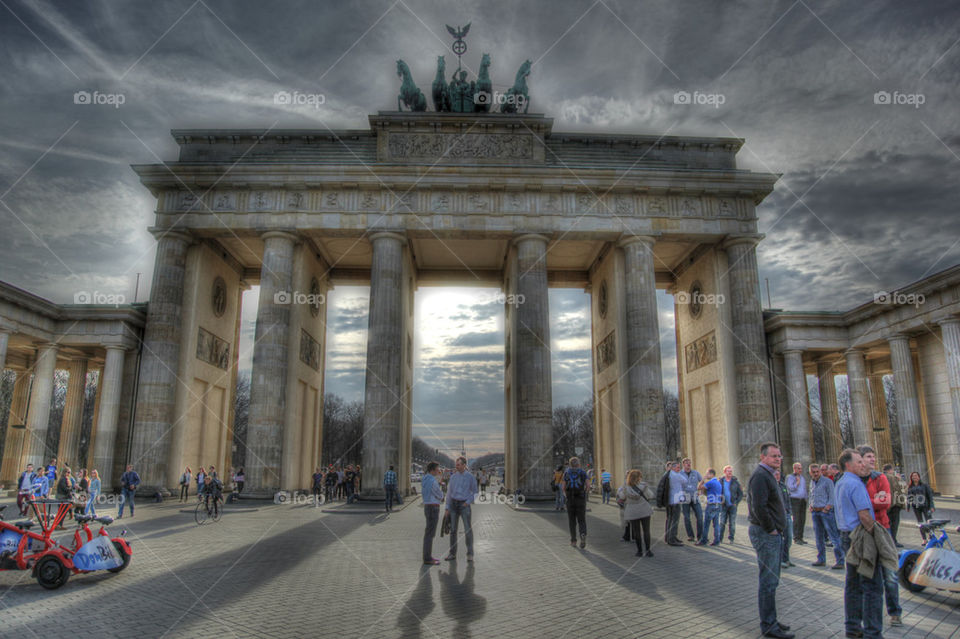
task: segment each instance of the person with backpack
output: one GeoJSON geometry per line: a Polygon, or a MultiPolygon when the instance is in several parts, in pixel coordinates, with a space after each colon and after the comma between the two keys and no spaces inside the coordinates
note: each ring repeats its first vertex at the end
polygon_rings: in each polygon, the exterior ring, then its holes
{"type": "Polygon", "coordinates": [[[579,526],[579,545],[581,549],[585,548],[587,530],[585,517],[586,509],[586,496],[590,489],[590,480],[587,474],[580,466],[580,461],[578,457],[570,457],[569,466],[565,472],[561,481],[561,488],[566,495],[568,522],[571,540],[570,545],[576,547],[577,543],[576,533],[579,526]]]}
{"type": "Polygon", "coordinates": [[[33,491],[33,487],[36,476],[34,472],[34,468],[32,464],[27,464],[25,469],[18,479],[18,486],[17,505],[21,516],[26,516],[28,512],[28,498],[33,491]]]}
{"type": "Polygon", "coordinates": [[[636,544],[637,549],[636,557],[654,557],[651,548],[650,521],[653,511],[650,500],[654,498],[654,493],[642,479],[642,471],[634,469],[628,472],[625,488],[623,488],[624,508],[624,519],[629,522],[631,534],[636,544]]]}
{"type": "Polygon", "coordinates": [[[612,492],[612,474],[604,468],[601,468],[601,479],[602,501],[603,504],[608,504],[610,501],[610,496],[612,492]]]}

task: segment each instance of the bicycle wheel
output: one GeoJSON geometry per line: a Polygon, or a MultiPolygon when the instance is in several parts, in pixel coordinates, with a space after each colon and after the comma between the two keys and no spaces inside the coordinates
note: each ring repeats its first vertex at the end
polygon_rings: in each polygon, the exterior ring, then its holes
{"type": "Polygon", "coordinates": [[[195,511],[195,519],[198,525],[203,525],[207,520],[209,516],[209,511],[206,505],[202,500],[197,505],[195,511]]]}
{"type": "Polygon", "coordinates": [[[211,514],[213,522],[218,522],[222,515],[224,502],[222,498],[217,498],[214,502],[211,509],[211,514]]]}

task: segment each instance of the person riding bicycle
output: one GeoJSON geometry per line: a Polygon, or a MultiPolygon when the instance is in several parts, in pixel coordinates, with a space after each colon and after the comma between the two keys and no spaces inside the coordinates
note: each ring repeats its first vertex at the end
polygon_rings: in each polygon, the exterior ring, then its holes
{"type": "Polygon", "coordinates": [[[207,474],[204,478],[202,493],[203,498],[207,507],[210,508],[211,504],[211,496],[215,503],[222,498],[222,490],[223,486],[219,479],[209,474],[207,474]]]}

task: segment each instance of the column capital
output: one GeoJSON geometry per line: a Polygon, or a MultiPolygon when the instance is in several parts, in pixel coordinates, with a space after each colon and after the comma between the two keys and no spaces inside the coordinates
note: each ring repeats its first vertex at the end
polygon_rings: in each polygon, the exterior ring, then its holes
{"type": "MultiPolygon", "coordinates": [[[[960,324],[960,316],[951,315],[934,321],[934,323],[942,327],[949,325],[956,325],[960,324]]],[[[0,327],[0,331],[3,331],[2,327],[0,327]]],[[[0,323],[2,323],[1,319],[0,323]]]]}
{"type": "Polygon", "coordinates": [[[794,348],[790,348],[786,349],[780,350],[780,354],[784,356],[789,355],[800,354],[801,358],[805,351],[804,349],[794,348]]]}
{"type": "Polygon", "coordinates": [[[652,249],[658,238],[657,236],[651,235],[625,235],[618,240],[617,245],[618,247],[623,248],[635,243],[643,243],[647,248],[652,249]]]}
{"type": "Polygon", "coordinates": [[[60,344],[56,342],[46,342],[35,345],[38,352],[38,356],[41,352],[48,352],[52,351],[56,354],[60,348],[60,344]]]}
{"type": "Polygon", "coordinates": [[[546,244],[550,241],[549,237],[543,234],[533,233],[526,233],[515,236],[512,240],[513,245],[517,245],[522,242],[534,240],[541,241],[546,244]]]}
{"type": "Polygon", "coordinates": [[[721,247],[724,251],[733,246],[741,244],[748,244],[755,247],[765,236],[762,234],[752,234],[746,235],[729,236],[721,242],[721,247]]]}
{"type": "Polygon", "coordinates": [[[897,332],[885,338],[890,343],[905,341],[909,344],[911,337],[907,334],[901,332],[897,332]]]}
{"type": "Polygon", "coordinates": [[[301,237],[295,232],[279,230],[270,230],[261,233],[260,238],[263,240],[274,238],[280,238],[287,239],[296,244],[301,241],[301,237]]]}
{"type": "Polygon", "coordinates": [[[0,333],[12,334],[16,329],[16,324],[11,320],[5,319],[7,318],[0,317],[0,333]]]}
{"type": "Polygon", "coordinates": [[[864,356],[866,352],[864,348],[860,347],[851,347],[843,351],[844,357],[853,356],[857,355],[864,356]]]}
{"type": "Polygon", "coordinates": [[[373,231],[368,237],[368,238],[372,245],[376,241],[382,239],[392,239],[400,242],[401,244],[406,245],[407,239],[406,234],[402,232],[382,230],[384,231],[373,231]]]}
{"type": "Polygon", "coordinates": [[[198,240],[193,234],[188,231],[176,229],[166,229],[158,227],[151,227],[147,229],[154,237],[157,242],[164,238],[173,239],[177,239],[183,241],[189,245],[194,243],[198,240]]]}

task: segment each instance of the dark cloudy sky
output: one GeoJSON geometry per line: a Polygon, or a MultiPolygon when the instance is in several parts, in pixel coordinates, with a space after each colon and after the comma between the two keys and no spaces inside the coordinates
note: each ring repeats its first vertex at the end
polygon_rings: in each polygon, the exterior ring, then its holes
{"type": "MultiPolygon", "coordinates": [[[[901,285],[960,262],[958,211],[960,159],[960,7],[954,2],[817,2],[710,0],[433,2],[429,1],[289,2],[186,0],[155,2],[0,2],[0,46],[3,50],[2,115],[0,119],[0,279],[57,301],[71,301],[78,290],[95,290],[132,296],[135,273],[144,273],[141,300],[148,291],[155,242],[147,232],[155,203],[128,166],[176,158],[171,128],[230,127],[364,128],[369,112],[396,109],[395,59],[406,59],[422,89],[429,86],[439,54],[453,60],[444,24],[472,24],[465,62],[475,69],[481,52],[491,52],[494,88],[509,85],[520,62],[531,59],[531,110],[554,117],[554,129],[745,137],[740,166],[784,175],[775,191],[760,208],[760,275],[770,280],[774,307],[845,309],[871,299],[873,292],[901,285]],[[321,108],[278,106],[272,99],[278,90],[323,94],[321,108]],[[74,104],[74,94],[97,91],[119,104],[74,104]],[[708,104],[675,104],[678,90],[701,96],[708,104]]],[[[462,431],[478,448],[496,447],[502,435],[502,313],[489,302],[494,291],[420,289],[417,309],[420,323],[415,420],[447,439],[462,431]]],[[[556,404],[580,402],[590,395],[587,300],[582,292],[551,291],[556,404]]],[[[331,297],[328,389],[352,399],[361,398],[366,290],[343,288],[331,297]]],[[[666,386],[676,386],[670,297],[660,295],[666,386]]]]}

